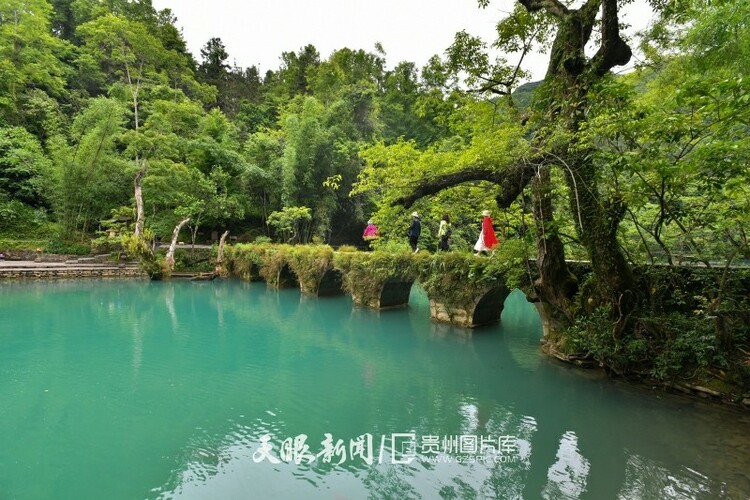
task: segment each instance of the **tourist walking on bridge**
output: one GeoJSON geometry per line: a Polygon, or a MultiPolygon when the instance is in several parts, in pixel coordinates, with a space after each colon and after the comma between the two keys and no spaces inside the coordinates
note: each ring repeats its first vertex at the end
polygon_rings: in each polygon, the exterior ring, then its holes
{"type": "Polygon", "coordinates": [[[492,251],[496,248],[499,242],[498,241],[495,234],[489,210],[484,210],[482,213],[483,218],[479,237],[475,245],[474,249],[476,253],[475,255],[479,255],[481,252],[492,251]]]}
{"type": "Polygon", "coordinates": [[[367,221],[367,225],[363,233],[363,238],[367,244],[368,250],[372,250],[372,241],[379,237],[379,232],[377,227],[372,219],[367,221]]]}
{"type": "Polygon", "coordinates": [[[418,245],[418,241],[421,234],[421,224],[419,215],[416,211],[411,214],[412,218],[412,222],[407,234],[411,248],[415,253],[419,250],[418,245]]]}
{"type": "Polygon", "coordinates": [[[444,214],[439,226],[438,235],[439,241],[438,246],[438,250],[445,251],[449,251],[450,240],[449,239],[452,233],[452,229],[450,223],[450,219],[448,214],[444,214]]]}

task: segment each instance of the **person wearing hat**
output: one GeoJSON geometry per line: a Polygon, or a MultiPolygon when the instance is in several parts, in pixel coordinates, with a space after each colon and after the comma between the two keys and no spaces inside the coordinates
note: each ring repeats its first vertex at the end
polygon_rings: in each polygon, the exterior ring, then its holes
{"type": "Polygon", "coordinates": [[[421,223],[419,217],[419,215],[416,211],[411,213],[412,219],[412,223],[409,229],[407,234],[411,248],[416,253],[418,250],[418,241],[421,234],[421,223]]]}
{"type": "Polygon", "coordinates": [[[367,242],[368,250],[372,250],[371,242],[379,237],[379,232],[377,227],[372,219],[369,219],[366,227],[363,233],[363,239],[367,242]]]}
{"type": "Polygon", "coordinates": [[[477,255],[485,251],[491,251],[495,249],[499,243],[496,237],[492,223],[489,210],[484,210],[482,213],[483,218],[479,237],[475,245],[474,249],[477,255]]]}

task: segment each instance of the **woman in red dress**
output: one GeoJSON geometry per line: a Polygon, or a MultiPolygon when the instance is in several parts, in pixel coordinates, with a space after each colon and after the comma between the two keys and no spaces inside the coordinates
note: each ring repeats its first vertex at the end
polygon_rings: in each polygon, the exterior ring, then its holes
{"type": "Polygon", "coordinates": [[[474,247],[477,256],[484,251],[491,251],[495,249],[499,243],[494,231],[489,211],[485,210],[482,213],[483,217],[480,235],[474,247]]]}

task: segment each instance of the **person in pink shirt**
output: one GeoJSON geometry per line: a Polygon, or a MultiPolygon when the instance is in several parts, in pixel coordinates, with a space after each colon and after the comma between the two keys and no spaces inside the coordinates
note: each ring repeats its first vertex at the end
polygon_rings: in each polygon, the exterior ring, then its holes
{"type": "Polygon", "coordinates": [[[368,249],[371,249],[371,242],[379,237],[379,232],[377,227],[374,223],[372,219],[369,219],[366,227],[363,233],[363,239],[368,243],[368,249]]]}

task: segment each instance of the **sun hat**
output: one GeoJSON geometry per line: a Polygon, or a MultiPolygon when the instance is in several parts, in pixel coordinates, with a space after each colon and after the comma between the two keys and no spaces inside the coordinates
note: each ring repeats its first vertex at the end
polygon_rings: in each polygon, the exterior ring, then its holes
{"type": "Polygon", "coordinates": [[[412,212],[411,216],[414,217],[419,217],[418,212],[414,211],[416,212],[412,212]]]}
{"type": "Polygon", "coordinates": [[[488,210],[484,210],[482,213],[483,216],[490,216],[490,212],[488,210]]]}
{"type": "Polygon", "coordinates": [[[373,224],[374,224],[373,219],[369,219],[367,222],[368,225],[373,224]]]}

